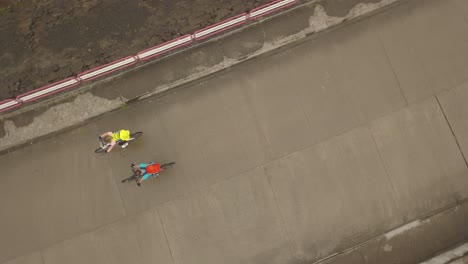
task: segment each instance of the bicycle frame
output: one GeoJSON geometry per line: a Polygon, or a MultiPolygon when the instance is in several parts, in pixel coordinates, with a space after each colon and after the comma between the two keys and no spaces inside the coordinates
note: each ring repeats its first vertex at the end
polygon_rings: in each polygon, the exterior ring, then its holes
{"type": "Polygon", "coordinates": [[[101,140],[99,140],[100,147],[103,149],[107,149],[110,145],[109,143],[106,143],[101,140]]]}
{"type": "MultiPolygon", "coordinates": [[[[100,143],[100,147],[103,149],[106,149],[110,147],[111,145],[110,143],[106,143],[101,140],[100,139],[99,145],[100,143]]],[[[117,141],[116,144],[120,146],[122,145],[120,143],[123,141],[117,141]]],[[[133,138],[129,140],[129,141],[133,140],[133,138]]]]}

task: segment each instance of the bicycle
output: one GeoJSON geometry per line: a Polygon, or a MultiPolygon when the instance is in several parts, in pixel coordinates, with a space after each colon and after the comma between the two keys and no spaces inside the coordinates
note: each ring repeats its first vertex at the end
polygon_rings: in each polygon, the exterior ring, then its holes
{"type": "MultiPolygon", "coordinates": [[[[141,175],[137,175],[139,171],[133,169],[133,163],[132,166],[133,175],[125,179],[121,180],[121,183],[129,182],[131,181],[135,181],[137,184],[137,186],[140,186],[139,180],[142,176],[141,175]]],[[[174,162],[170,162],[162,165],[160,165],[161,171],[161,172],[171,167],[176,163],[174,162]]],[[[157,174],[150,176],[154,178],[156,177],[160,174],[159,173],[157,174]]]]}
{"type": "MultiPolygon", "coordinates": [[[[123,148],[125,148],[122,146],[126,143],[134,140],[141,136],[144,133],[142,132],[137,132],[130,134],[130,139],[127,141],[121,141],[123,140],[117,141],[117,145],[118,145],[123,148]]],[[[100,138],[99,137],[99,141],[100,147],[94,151],[96,152],[94,153],[105,153],[110,146],[110,144],[108,143],[102,142],[104,141],[100,138]]]]}

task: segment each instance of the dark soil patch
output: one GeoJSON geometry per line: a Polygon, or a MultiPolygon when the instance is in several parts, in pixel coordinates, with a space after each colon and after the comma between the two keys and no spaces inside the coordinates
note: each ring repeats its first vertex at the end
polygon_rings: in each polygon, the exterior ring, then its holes
{"type": "Polygon", "coordinates": [[[272,0],[133,0],[129,1],[101,0],[43,0],[39,1],[27,0],[0,0],[0,100],[12,97],[39,87],[77,74],[81,72],[126,56],[135,54],[141,50],[191,32],[266,3],[272,0]]]}

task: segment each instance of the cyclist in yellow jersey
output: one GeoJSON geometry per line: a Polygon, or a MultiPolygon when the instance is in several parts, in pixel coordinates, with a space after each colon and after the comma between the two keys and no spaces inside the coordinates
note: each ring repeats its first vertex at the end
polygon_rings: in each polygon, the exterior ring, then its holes
{"type": "Polygon", "coordinates": [[[99,137],[103,140],[102,141],[110,145],[106,152],[110,152],[114,147],[117,144],[121,145],[123,149],[124,148],[128,145],[128,142],[127,142],[130,138],[130,131],[128,130],[122,130],[124,129],[114,132],[108,132],[104,133],[99,137]]]}

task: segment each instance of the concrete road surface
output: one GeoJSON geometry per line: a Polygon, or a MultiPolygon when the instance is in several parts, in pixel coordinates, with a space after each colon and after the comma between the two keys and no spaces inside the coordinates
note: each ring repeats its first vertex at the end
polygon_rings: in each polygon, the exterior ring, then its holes
{"type": "MultiPolygon", "coordinates": [[[[255,60],[157,98],[152,98],[98,118],[83,126],[4,155],[0,156],[0,262],[5,264],[104,263],[309,263],[376,237],[412,221],[435,213],[468,198],[468,170],[465,158],[468,152],[468,0],[427,1],[414,0],[371,18],[310,38],[299,44],[255,60]],[[101,132],[122,128],[143,131],[144,135],[125,149],[118,149],[107,155],[96,155],[97,137],[101,132]],[[156,179],[150,179],[139,188],[133,184],[121,184],[120,180],[130,175],[130,163],[154,161],[177,161],[176,165],[156,179]]],[[[152,72],[146,71],[132,76],[135,87],[152,72]]],[[[418,242],[444,247],[437,237],[418,242]]]]}

